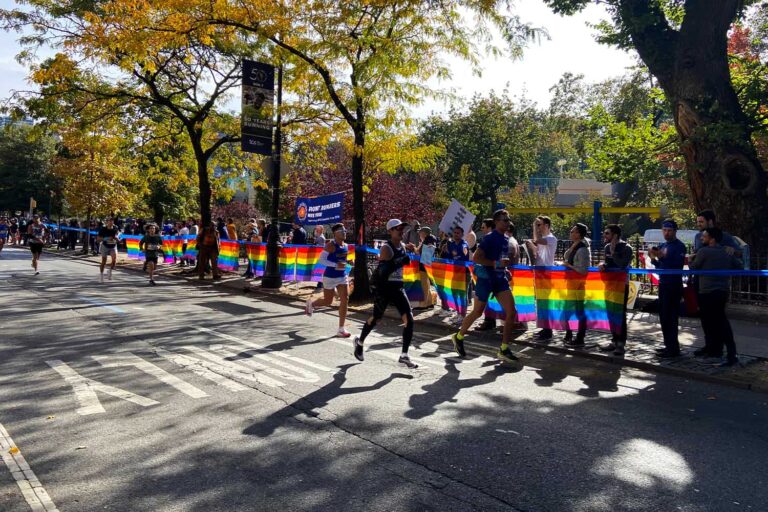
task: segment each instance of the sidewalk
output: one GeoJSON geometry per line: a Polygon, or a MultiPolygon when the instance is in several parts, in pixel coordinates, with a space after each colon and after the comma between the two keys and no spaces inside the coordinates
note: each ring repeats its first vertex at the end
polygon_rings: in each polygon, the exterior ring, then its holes
{"type": "MultiPolygon", "coordinates": [[[[513,342],[554,353],[562,353],[650,371],[665,373],[768,393],[768,321],[731,320],[742,367],[718,368],[710,361],[704,361],[692,356],[693,349],[703,343],[703,332],[698,318],[680,318],[680,340],[683,356],[675,360],[661,361],[655,357],[654,349],[661,345],[661,333],[657,315],[634,310],[629,312],[627,352],[623,357],[599,351],[597,346],[610,342],[610,333],[588,331],[586,348],[574,349],[562,345],[562,333],[555,331],[555,336],[549,343],[543,344],[534,340],[535,322],[529,322],[526,330],[513,332],[513,342]]],[[[207,275],[206,282],[236,291],[303,302],[316,291],[314,282],[290,283],[278,290],[262,289],[259,280],[246,280],[235,273],[224,273],[222,280],[214,281],[207,275]]],[[[500,341],[500,335],[498,331],[470,332],[467,338],[468,347],[494,355],[500,341]]],[[[437,316],[439,305],[432,310],[416,312],[417,325],[425,325],[448,334],[458,330],[448,319],[437,316]]],[[[159,278],[179,278],[197,282],[199,277],[188,268],[175,265],[160,265],[156,273],[159,278]]],[[[123,254],[119,254],[118,267],[142,273],[143,262],[129,259],[123,254]]],[[[96,264],[99,257],[64,251],[45,250],[50,254],[85,260],[96,264]]],[[[351,312],[366,313],[370,311],[370,305],[350,305],[351,312]]],[[[397,318],[396,313],[389,308],[387,317],[397,318]]],[[[746,315],[756,319],[766,315],[746,315]]]]}

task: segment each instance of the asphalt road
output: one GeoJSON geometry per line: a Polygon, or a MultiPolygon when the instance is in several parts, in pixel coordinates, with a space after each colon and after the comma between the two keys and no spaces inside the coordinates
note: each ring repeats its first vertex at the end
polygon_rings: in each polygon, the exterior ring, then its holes
{"type": "MultiPolygon", "coordinates": [[[[98,270],[92,264],[44,255],[39,276],[33,276],[27,251],[6,248],[0,255],[0,312],[0,444],[7,467],[0,466],[0,511],[53,510],[74,511],[460,511],[469,510],[574,511],[688,511],[768,510],[768,396],[529,350],[523,368],[511,368],[483,355],[456,360],[441,335],[418,330],[412,357],[421,367],[411,371],[397,364],[399,327],[389,320],[369,340],[364,364],[352,358],[350,340],[334,338],[336,316],[320,312],[307,319],[302,304],[262,300],[180,280],[160,280],[157,287],[148,287],[143,275],[118,269],[112,282],[98,284],[98,270]]],[[[354,317],[347,326],[357,334],[362,317],[354,317]]]]}

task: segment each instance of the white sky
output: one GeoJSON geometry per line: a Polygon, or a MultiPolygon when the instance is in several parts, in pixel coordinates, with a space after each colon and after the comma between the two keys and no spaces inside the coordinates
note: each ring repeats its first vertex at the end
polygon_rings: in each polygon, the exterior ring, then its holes
{"type": "MultiPolygon", "coordinates": [[[[515,96],[523,95],[537,103],[540,108],[547,107],[550,97],[549,90],[565,72],[585,75],[588,81],[595,82],[620,75],[634,62],[631,54],[598,44],[594,39],[594,30],[588,27],[587,22],[595,23],[606,17],[603,9],[596,5],[591,5],[577,16],[563,17],[553,14],[541,0],[518,0],[517,11],[523,20],[547,29],[551,39],[531,44],[521,60],[514,61],[486,58],[483,63],[484,72],[482,78],[472,75],[469,66],[460,61],[450,61],[453,78],[447,82],[434,82],[437,87],[453,90],[460,97],[469,98],[477,93],[484,94],[492,90],[499,92],[508,87],[509,92],[515,96]]],[[[25,79],[27,72],[13,58],[19,50],[17,41],[19,34],[0,32],[0,47],[5,49],[0,56],[0,99],[8,98],[13,90],[23,90],[29,87],[25,79]]],[[[447,110],[448,105],[442,102],[429,101],[414,111],[416,117],[424,117],[432,112],[438,113],[447,110]]],[[[0,8],[9,9],[15,6],[13,0],[0,0],[0,8]]]]}

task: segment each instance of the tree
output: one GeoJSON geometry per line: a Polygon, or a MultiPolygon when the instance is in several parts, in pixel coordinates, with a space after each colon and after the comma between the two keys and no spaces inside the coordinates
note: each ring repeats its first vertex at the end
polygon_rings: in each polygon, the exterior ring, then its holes
{"type": "MultiPolygon", "coordinates": [[[[130,108],[137,115],[153,115],[157,109],[162,109],[175,119],[188,139],[195,159],[198,183],[200,212],[203,223],[210,222],[212,193],[209,164],[213,156],[223,145],[239,142],[239,128],[235,119],[221,114],[216,108],[231,90],[240,84],[240,53],[243,49],[236,40],[229,39],[223,44],[212,30],[202,39],[189,36],[173,37],[174,27],[169,25],[148,27],[135,22],[126,6],[117,1],[92,4],[76,2],[51,3],[28,0],[21,2],[30,8],[0,12],[6,29],[31,29],[35,35],[23,39],[31,49],[44,42],[59,48],[61,52],[34,70],[32,77],[42,88],[42,94],[54,99],[67,98],[71,104],[87,105],[94,102],[108,103],[119,109],[130,108]]],[[[149,7],[132,5],[134,9],[142,10],[149,7]]]]}
{"type": "Polygon", "coordinates": [[[38,128],[18,123],[13,123],[0,130],[0,209],[11,212],[28,210],[30,197],[38,201],[38,207],[45,210],[50,217],[53,212],[47,210],[49,198],[54,194],[53,198],[60,199],[60,190],[61,184],[51,173],[51,162],[55,153],[55,140],[38,128]]]}
{"type": "MultiPolygon", "coordinates": [[[[281,50],[281,59],[291,59],[302,62],[315,73],[319,83],[353,135],[355,148],[352,159],[352,189],[355,230],[360,243],[365,232],[364,177],[366,146],[371,130],[382,126],[393,126],[404,121],[403,107],[417,103],[425,96],[434,93],[427,83],[431,77],[447,77],[448,70],[440,55],[452,54],[477,64],[477,42],[490,42],[489,27],[497,27],[508,42],[513,54],[519,55],[523,43],[541,33],[496,8],[507,3],[494,0],[425,2],[421,0],[344,1],[322,0],[311,2],[258,2],[239,0],[228,3],[225,9],[218,3],[196,0],[186,0],[191,4],[178,10],[196,17],[201,24],[232,27],[257,35],[260,39],[270,41],[281,50]]],[[[354,299],[368,297],[368,277],[364,259],[360,253],[354,271],[356,283],[354,299]]]]}
{"type": "MultiPolygon", "coordinates": [[[[601,41],[627,49],[634,49],[657,80],[671,107],[694,204],[697,209],[709,207],[714,209],[725,228],[744,235],[749,243],[760,249],[768,247],[768,226],[764,221],[768,216],[768,177],[757,156],[751,137],[755,127],[753,121],[746,115],[731,81],[728,54],[728,32],[732,25],[743,13],[743,5],[756,2],[739,0],[609,0],[599,2],[606,5],[612,21],[600,24],[602,34],[601,41]]],[[[572,14],[584,8],[592,0],[544,0],[557,13],[572,14]]]]}
{"type": "Polygon", "coordinates": [[[454,197],[462,195],[472,203],[484,206],[476,214],[489,214],[496,209],[499,191],[504,188],[513,188],[536,170],[537,147],[541,136],[536,110],[526,101],[515,102],[505,93],[499,96],[492,92],[488,97],[474,96],[465,110],[453,106],[445,118],[433,117],[427,120],[420,135],[422,141],[427,144],[439,145],[445,149],[445,155],[442,164],[444,168],[444,177],[449,195],[454,197]],[[470,182],[472,188],[471,196],[466,189],[470,182]]]}

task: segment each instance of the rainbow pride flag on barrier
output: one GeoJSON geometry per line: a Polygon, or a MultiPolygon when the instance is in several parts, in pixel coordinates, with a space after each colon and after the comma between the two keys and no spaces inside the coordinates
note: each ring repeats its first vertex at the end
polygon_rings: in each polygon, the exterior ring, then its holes
{"type": "MultiPolygon", "coordinates": [[[[295,274],[295,278],[290,280],[302,282],[314,281],[314,271],[317,266],[324,270],[324,266],[316,264],[324,248],[320,246],[296,246],[295,274]]],[[[319,277],[322,278],[322,271],[319,277]]]]}
{"type": "Polygon", "coordinates": [[[127,254],[128,258],[137,260],[144,259],[144,253],[139,250],[139,244],[142,237],[137,235],[122,235],[121,239],[125,241],[127,249],[127,254]]]}
{"type": "Polygon", "coordinates": [[[257,277],[263,275],[265,271],[267,256],[267,248],[265,243],[256,243],[246,242],[245,245],[249,262],[251,269],[257,277]]]}
{"type": "MultiPolygon", "coordinates": [[[[532,269],[518,269],[516,268],[511,270],[509,282],[514,300],[517,317],[517,322],[526,322],[536,320],[534,277],[532,269]]],[[[505,314],[500,304],[492,295],[486,307],[486,315],[490,318],[505,320],[505,314]]]]}
{"type": "Polygon", "coordinates": [[[537,269],[534,272],[537,319],[537,327],[563,330],[567,328],[577,331],[580,319],[585,319],[587,329],[609,331],[615,333],[621,332],[624,309],[624,290],[627,276],[626,272],[602,272],[592,271],[583,276],[574,271],[553,269],[537,269]]]}
{"type": "Polygon", "coordinates": [[[189,236],[187,239],[187,244],[186,248],[181,256],[182,259],[189,260],[193,260],[197,258],[197,251],[196,244],[197,240],[195,236],[189,236]]]}
{"type": "Polygon", "coordinates": [[[467,292],[468,284],[467,279],[468,271],[467,267],[451,262],[434,259],[431,265],[425,265],[428,275],[434,283],[441,302],[447,305],[449,309],[457,311],[460,315],[465,316],[467,312],[468,301],[467,292]]]}
{"type": "Polygon", "coordinates": [[[410,263],[403,267],[403,283],[406,294],[410,302],[420,302],[425,300],[423,289],[421,285],[421,281],[419,269],[419,261],[413,258],[410,263]]]}
{"type": "Polygon", "coordinates": [[[237,271],[238,267],[240,248],[239,242],[235,240],[221,240],[218,261],[218,269],[226,271],[237,271]]]}
{"type": "Polygon", "coordinates": [[[279,269],[282,281],[292,281],[294,280],[297,249],[298,246],[294,245],[287,245],[280,248],[278,259],[279,269]]]}
{"type": "Polygon", "coordinates": [[[183,254],[183,249],[184,241],[183,237],[177,236],[168,236],[163,238],[163,246],[164,261],[166,264],[170,264],[174,262],[174,257],[181,258],[183,254]]]}

